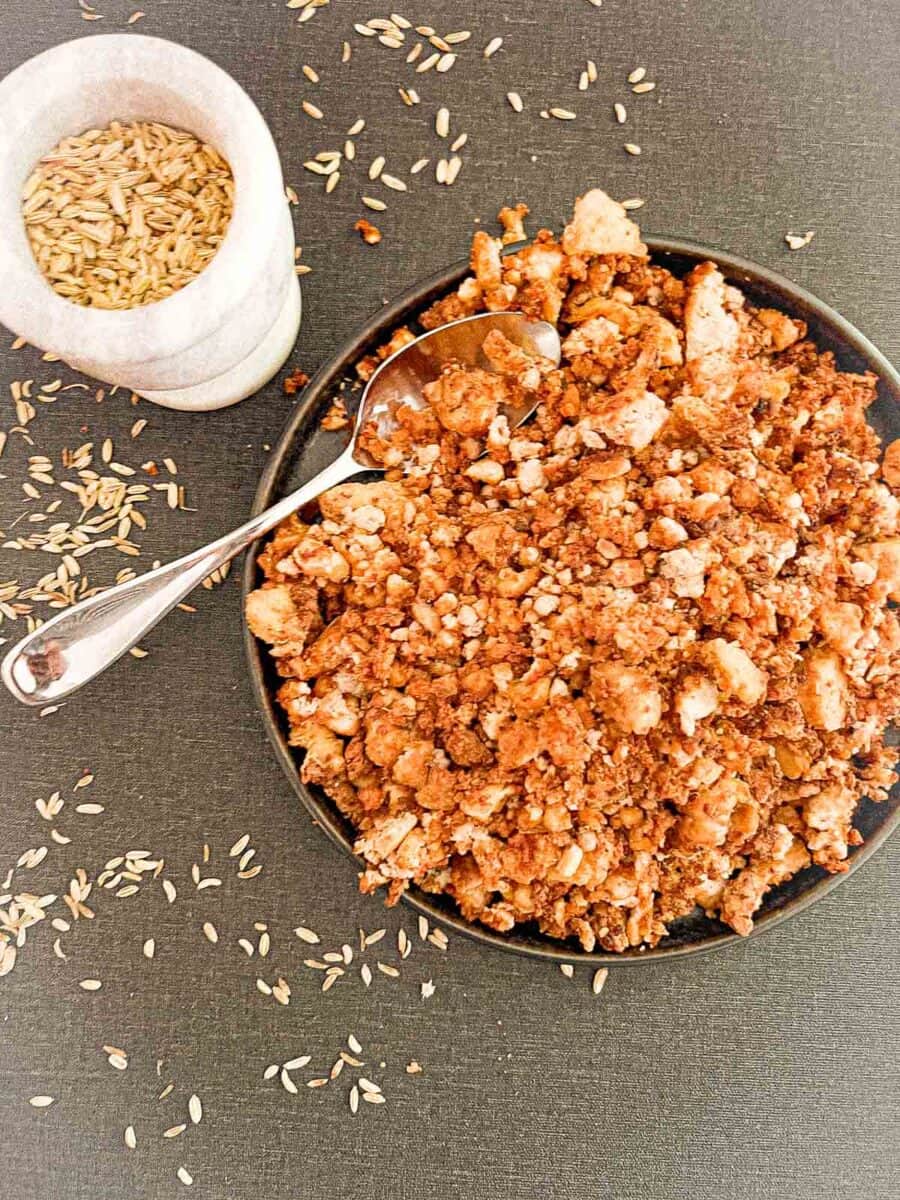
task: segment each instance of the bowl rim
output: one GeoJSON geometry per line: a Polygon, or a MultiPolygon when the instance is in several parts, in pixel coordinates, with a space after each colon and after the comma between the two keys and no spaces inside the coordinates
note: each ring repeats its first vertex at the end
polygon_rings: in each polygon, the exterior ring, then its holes
{"type": "MultiPolygon", "coordinates": [[[[448,911],[421,890],[407,890],[402,898],[412,909],[483,945],[545,961],[628,967],[644,963],[678,959],[741,944],[803,912],[834,890],[872,856],[900,824],[899,804],[850,857],[847,871],[816,880],[804,892],[756,918],[751,934],[744,937],[732,931],[718,932],[695,944],[630,949],[621,953],[579,950],[567,943],[546,937],[497,932],[465,920],[458,911],[448,911]]],[[[251,509],[254,516],[273,502],[280,474],[296,440],[322,396],[365,353],[394,326],[454,287],[469,271],[468,260],[461,260],[412,284],[350,334],[317,370],[285,422],[259,481],[251,509]]],[[[900,373],[857,328],[822,300],[777,272],[742,257],[691,241],[643,234],[651,259],[666,255],[716,263],[729,282],[763,285],[784,295],[786,303],[806,307],[823,325],[830,326],[865,362],[900,403],[900,373]]],[[[357,864],[361,863],[341,825],[341,818],[328,800],[317,798],[301,780],[297,763],[281,731],[280,718],[265,676],[265,650],[248,628],[242,604],[243,637],[254,696],[273,750],[295,793],[314,822],[357,864]]],[[[257,557],[265,539],[259,539],[247,552],[242,571],[242,600],[258,585],[257,557]]]]}

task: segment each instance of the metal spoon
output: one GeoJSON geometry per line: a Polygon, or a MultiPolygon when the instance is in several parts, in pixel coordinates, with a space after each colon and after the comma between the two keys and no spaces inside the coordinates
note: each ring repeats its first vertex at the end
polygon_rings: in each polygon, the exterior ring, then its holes
{"type": "MultiPolygon", "coordinates": [[[[479,315],[445,325],[414,340],[382,363],[363,392],[351,441],[339,458],[307,483],[232,532],[172,562],[87,599],[52,618],[11,648],[0,665],[0,677],[13,696],[26,705],[44,705],[67,697],[112,665],[211,573],[309,501],[360,472],[378,469],[357,445],[361,428],[375,418],[382,433],[390,432],[392,411],[399,404],[423,407],[422,386],[438,377],[443,366],[451,361],[493,370],[481,349],[486,335],[496,328],[517,346],[559,364],[561,344],[555,327],[513,312],[479,315]]],[[[537,399],[526,406],[506,413],[511,428],[521,424],[535,410],[537,399]]]]}

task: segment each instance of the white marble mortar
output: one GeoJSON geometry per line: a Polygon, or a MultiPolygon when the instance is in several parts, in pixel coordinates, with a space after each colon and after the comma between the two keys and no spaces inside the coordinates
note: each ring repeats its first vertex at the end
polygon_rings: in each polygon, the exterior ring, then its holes
{"type": "Polygon", "coordinates": [[[179,409],[208,410],[238,402],[268,381],[284,362],[296,339],[300,318],[300,292],[293,259],[294,240],[277,150],[261,113],[245,91],[223,70],[198,53],[163,39],[127,34],[84,37],[56,47],[29,60],[0,81],[0,321],[28,341],[102,381],[123,385],[158,403],[179,409]],[[121,312],[80,307],[55,294],[33,260],[21,214],[21,190],[36,161],[64,137],[115,120],[156,120],[192,131],[215,146],[228,159],[235,178],[235,211],[223,244],[204,272],[185,288],[163,301],[121,312]]]}

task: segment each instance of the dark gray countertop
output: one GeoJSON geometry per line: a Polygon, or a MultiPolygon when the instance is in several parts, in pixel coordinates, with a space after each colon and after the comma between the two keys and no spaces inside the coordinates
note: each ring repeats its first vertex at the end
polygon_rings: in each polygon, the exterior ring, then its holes
{"type": "MultiPolygon", "coordinates": [[[[45,863],[17,873],[14,888],[61,894],[78,866],[93,876],[112,855],[138,847],[164,857],[179,897],[169,906],[158,882],[133,897],[91,896],[97,917],[59,935],[67,962],[54,957],[49,921],[31,931],[13,972],[0,981],[0,1105],[4,1134],[3,1196],[152,1199],[184,1194],[228,1200],[324,1196],[650,1200],[769,1198],[891,1200],[899,1193],[898,840],[816,907],[769,934],[710,957],[612,971],[603,996],[593,997],[585,971],[569,982],[553,967],[493,952],[454,937],[446,954],[418,942],[412,914],[357,895],[352,865],[309,823],[269,754],[244,667],[236,574],[150,636],[147,659],[127,662],[57,713],[42,719],[0,696],[0,875],[28,848],[50,845],[45,863]],[[377,972],[367,991],[354,968],[325,996],[292,928],[312,925],[330,950],[384,925],[389,934],[365,956],[394,964],[401,924],[417,944],[396,979],[377,972]],[[367,1077],[381,1081],[388,1103],[348,1111],[349,1072],[317,1091],[303,1083],[331,1065],[351,1032],[363,1043],[367,1077]],[[261,1076],[266,1065],[310,1053],[296,1097],[261,1076]],[[264,871],[240,882],[227,849],[246,830],[264,871]],[[59,788],[66,803],[54,824],[72,843],[55,845],[33,802],[59,788]],[[266,921],[273,945],[267,960],[248,960],[235,941],[266,921]],[[205,840],[222,887],[196,891],[189,872],[205,840]],[[192,1091],[203,1098],[204,1121],[170,1142],[161,1133],[184,1119],[192,1091]],[[293,990],[289,1008],[259,994],[254,980],[285,975],[293,990]],[[108,1066],[104,1043],[129,1052],[126,1072],[108,1066]],[[196,1181],[186,1194],[174,1173],[184,1163],[196,1181]],[[96,779],[75,795],[71,785],[88,768],[96,779]],[[101,815],[75,814],[79,802],[103,804],[101,815]],[[56,1098],[49,1110],[28,1107],[37,1093],[56,1098]],[[137,1128],[137,1150],[122,1145],[126,1124],[137,1128]],[[203,939],[202,922],[218,926],[219,945],[203,939]],[[78,989],[85,977],[103,980],[99,993],[78,989]],[[157,957],[146,961],[140,946],[153,935],[157,957]]],[[[646,196],[645,229],[719,245],[781,270],[833,304],[896,360],[900,346],[897,306],[897,10],[889,0],[608,0],[597,10],[585,0],[396,2],[414,20],[475,33],[448,75],[413,75],[398,53],[354,35],[351,24],[390,9],[336,0],[303,26],[281,0],[148,0],[136,31],[171,37],[210,55],[251,91],[269,122],[300,203],[293,213],[305,263],[303,326],[292,364],[310,370],[384,298],[465,252],[474,217],[490,222],[502,202],[527,199],[538,223],[560,224],[577,192],[599,182],[616,196],[646,196]],[[301,161],[339,142],[356,115],[369,118],[359,146],[363,166],[380,150],[400,169],[438,148],[431,121],[440,102],[470,136],[458,184],[439,189],[427,172],[378,219],[385,241],[371,250],[354,235],[363,171],[326,198],[301,161]],[[629,97],[623,76],[642,63],[659,86],[651,96],[629,97]],[[579,111],[573,123],[539,120],[535,109],[555,102],[579,111]],[[598,61],[600,81],[586,96],[575,89],[584,58],[598,61]],[[783,233],[816,229],[811,247],[789,254],[783,233]],[[314,94],[327,119],[317,123],[300,114],[300,99],[314,94]],[[423,103],[405,109],[396,87],[413,83],[423,103]],[[516,117],[503,99],[514,88],[532,110],[516,117]],[[617,97],[632,113],[624,132],[610,118],[617,97]],[[479,50],[497,33],[505,46],[488,64],[479,50]],[[353,41],[354,61],[339,65],[341,38],[353,41]],[[621,152],[626,135],[644,147],[640,159],[621,152]],[[304,61],[322,73],[317,89],[303,79],[304,61]]],[[[139,564],[174,555],[238,522],[248,511],[260,469],[290,405],[276,382],[237,409],[193,417],[73,390],[34,419],[35,450],[12,445],[0,461],[0,529],[22,512],[23,457],[110,435],[128,464],[172,454],[192,511],[173,513],[154,502],[139,564]],[[127,433],[137,415],[150,423],[133,446],[127,433]]],[[[103,21],[83,22],[73,0],[4,5],[0,14],[0,71],[66,38],[122,29],[138,0],[95,0],[103,21]]],[[[3,338],[1,393],[15,379],[78,379],[3,338]]],[[[51,556],[0,550],[0,580],[35,581],[51,556]]],[[[124,564],[97,555],[90,567],[99,583],[124,564]]],[[[6,398],[0,427],[13,422],[6,398]]]]}

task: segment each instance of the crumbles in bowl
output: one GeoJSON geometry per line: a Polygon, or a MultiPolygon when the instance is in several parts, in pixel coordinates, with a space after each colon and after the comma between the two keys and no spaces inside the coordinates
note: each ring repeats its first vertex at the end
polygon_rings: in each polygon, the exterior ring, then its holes
{"type": "MultiPolygon", "coordinates": [[[[682,278],[652,260],[627,214],[599,191],[583,196],[560,239],[546,231],[510,254],[485,232],[475,234],[471,276],[419,316],[424,329],[484,310],[520,310],[558,325],[564,351],[560,366],[525,361],[500,339],[486,349],[494,374],[448,365],[421,411],[399,410],[393,437],[366,430],[365,449],[386,468],[382,480],[344,484],[323,495],[313,524],[293,517],[278,529],[259,557],[264,582],[247,597],[248,626],[270,646],[291,745],[303,752],[302,779],[322,788],[354,827],[364,891],[385,887],[392,901],[410,887],[449,896],[465,919],[500,933],[536,926],[549,939],[576,939],[585,951],[627,952],[656,945],[680,919],[699,910],[746,935],[768,893],[810,865],[841,874],[861,836],[852,823],[860,798],[883,799],[895,778],[884,731],[897,716],[900,630],[891,602],[900,594],[896,444],[885,455],[865,414],[875,395],[875,376],[842,372],[794,315],[751,304],[712,262],[700,262],[682,278]],[[540,400],[532,422],[511,430],[502,413],[509,394],[523,389],[540,400]]],[[[359,363],[364,378],[379,362],[378,352],[359,363]]],[[[381,357],[413,335],[400,329],[381,357]]]]}

